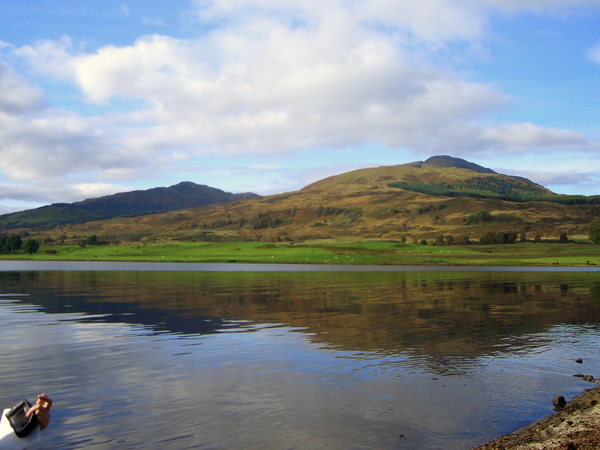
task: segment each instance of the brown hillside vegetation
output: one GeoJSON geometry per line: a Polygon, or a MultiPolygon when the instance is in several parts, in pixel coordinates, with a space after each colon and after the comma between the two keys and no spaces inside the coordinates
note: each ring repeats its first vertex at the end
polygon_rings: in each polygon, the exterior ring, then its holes
{"type": "MultiPolygon", "coordinates": [[[[393,182],[452,183],[479,177],[494,177],[509,180],[513,183],[526,183],[504,175],[480,173],[467,169],[452,167],[441,167],[426,163],[411,163],[401,165],[362,169],[327,178],[307,186],[299,191],[168,213],[116,219],[61,227],[43,233],[56,240],[93,234],[101,236],[110,242],[248,240],[299,242],[312,239],[349,238],[397,240],[404,238],[411,242],[417,239],[433,240],[442,235],[452,235],[455,240],[464,235],[475,241],[484,233],[512,230],[532,240],[536,234],[546,238],[556,238],[564,232],[571,236],[586,234],[587,223],[600,216],[600,205],[566,205],[540,201],[518,202],[479,198],[433,196],[389,186],[393,182]],[[492,216],[490,221],[469,221],[469,216],[485,210],[492,216]]],[[[536,189],[545,194],[551,192],[539,185],[528,189],[536,189]]]]}

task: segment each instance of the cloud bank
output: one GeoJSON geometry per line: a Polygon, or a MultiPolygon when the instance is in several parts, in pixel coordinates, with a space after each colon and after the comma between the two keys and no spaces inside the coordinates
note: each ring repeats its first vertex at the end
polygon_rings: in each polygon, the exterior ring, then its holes
{"type": "MultiPolygon", "coordinates": [[[[73,87],[83,101],[103,112],[90,116],[47,106],[43,92],[5,62],[0,61],[0,169],[3,180],[18,189],[19,183],[34,185],[42,179],[49,185],[65,179],[72,190],[65,200],[77,199],[81,192],[76,186],[88,186],[88,192],[108,192],[127,179],[149,177],[166,170],[176,171],[197,157],[285,157],[318,148],[341,149],[370,142],[392,149],[405,149],[424,154],[446,153],[465,157],[489,153],[514,154],[568,150],[590,151],[599,147],[580,132],[528,123],[493,124],[493,116],[512,107],[513,99],[495,86],[465,79],[439,56],[456,43],[475,48],[493,34],[490,19],[493,14],[566,14],[573,8],[600,6],[600,0],[506,0],[466,1],[308,0],[302,3],[277,0],[197,0],[191,15],[201,29],[196,38],[180,38],[158,34],[142,36],[129,46],[106,46],[90,49],[69,36],[10,49],[10,56],[26,63],[33,77],[42,76],[73,87]]],[[[600,63],[600,46],[587,54],[591,60],[600,63]]],[[[42,198],[47,199],[66,194],[62,188],[42,198]]]]}

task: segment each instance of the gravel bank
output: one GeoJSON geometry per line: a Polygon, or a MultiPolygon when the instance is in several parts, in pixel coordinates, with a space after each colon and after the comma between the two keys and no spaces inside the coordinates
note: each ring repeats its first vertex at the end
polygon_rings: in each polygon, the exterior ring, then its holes
{"type": "Polygon", "coordinates": [[[578,396],[561,408],[557,408],[555,413],[535,423],[476,448],[480,450],[527,450],[531,449],[558,450],[595,450],[600,449],[600,387],[589,389],[584,393],[578,396]]]}

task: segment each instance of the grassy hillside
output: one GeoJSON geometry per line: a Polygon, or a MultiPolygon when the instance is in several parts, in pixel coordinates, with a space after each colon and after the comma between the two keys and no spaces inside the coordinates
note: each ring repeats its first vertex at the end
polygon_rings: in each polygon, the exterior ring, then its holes
{"type": "Polygon", "coordinates": [[[593,204],[566,205],[547,201],[509,201],[498,198],[447,196],[432,195],[396,187],[394,183],[467,184],[475,178],[480,179],[490,178],[495,184],[499,180],[528,187],[522,189],[553,195],[548,189],[512,177],[457,167],[444,167],[422,162],[402,165],[363,169],[327,178],[294,192],[165,213],[113,219],[74,225],[59,226],[51,230],[28,230],[32,237],[39,238],[43,242],[73,243],[94,233],[101,239],[116,243],[261,241],[274,242],[302,242],[327,239],[348,239],[406,240],[410,243],[424,239],[435,240],[441,235],[452,235],[456,240],[465,235],[475,241],[484,233],[513,230],[531,240],[537,235],[547,239],[557,238],[562,232],[571,237],[585,236],[588,222],[600,216],[600,206],[593,204]],[[477,220],[485,210],[487,220],[477,220]]]}

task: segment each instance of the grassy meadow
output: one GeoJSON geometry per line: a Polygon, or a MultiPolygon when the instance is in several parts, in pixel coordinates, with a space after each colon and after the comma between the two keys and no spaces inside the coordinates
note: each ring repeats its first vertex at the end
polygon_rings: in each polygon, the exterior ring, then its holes
{"type": "Polygon", "coordinates": [[[82,248],[75,245],[43,246],[33,255],[21,253],[14,255],[3,255],[3,259],[36,260],[174,262],[245,263],[367,265],[442,265],[487,266],[600,266],[600,246],[583,243],[522,243],[507,245],[480,245],[458,246],[405,244],[398,242],[374,241],[350,241],[333,240],[299,244],[246,242],[206,243],[178,243],[89,246],[82,248]]]}

